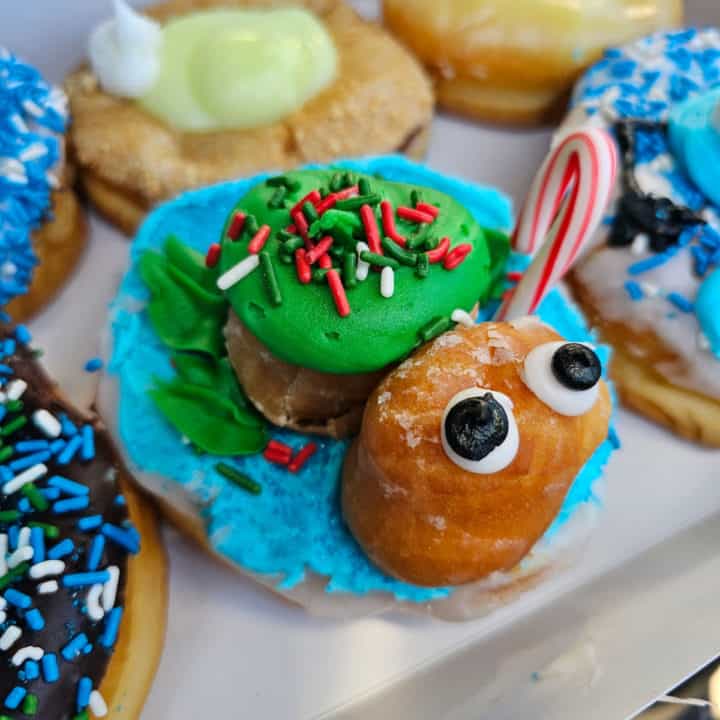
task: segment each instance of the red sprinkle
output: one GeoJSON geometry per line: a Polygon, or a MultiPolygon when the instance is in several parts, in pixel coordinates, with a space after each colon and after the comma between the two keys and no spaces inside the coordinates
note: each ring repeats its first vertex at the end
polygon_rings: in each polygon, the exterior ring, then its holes
{"type": "Polygon", "coordinates": [[[522,278],[523,274],[522,272],[518,271],[511,271],[506,274],[507,279],[511,281],[512,282],[517,282],[522,278]]]}
{"type": "Polygon", "coordinates": [[[291,215],[293,215],[297,212],[302,210],[303,207],[306,202],[311,202],[315,207],[321,200],[321,196],[319,191],[316,189],[310,192],[295,204],[291,210],[291,215]]]}
{"type": "Polygon", "coordinates": [[[236,240],[239,236],[244,226],[247,215],[241,211],[237,211],[232,220],[227,232],[227,236],[232,240],[236,240]]]}
{"type": "Polygon", "coordinates": [[[306,259],[305,251],[302,247],[295,251],[295,261],[296,271],[299,281],[304,284],[309,284],[312,278],[311,269],[306,259]]]}
{"type": "Polygon", "coordinates": [[[330,268],[326,275],[327,281],[338,313],[341,317],[345,317],[349,315],[351,311],[350,307],[341,278],[336,270],[330,268]]]}
{"type": "Polygon", "coordinates": [[[333,238],[330,236],[326,236],[319,241],[313,248],[306,253],[306,261],[311,265],[313,264],[329,250],[333,243],[333,238]]]}
{"type": "Polygon", "coordinates": [[[297,230],[296,225],[292,224],[285,228],[285,231],[291,234],[297,234],[297,230]]]}
{"type": "Polygon", "coordinates": [[[292,212],[292,218],[294,222],[296,230],[302,237],[308,250],[312,248],[312,243],[308,236],[308,223],[303,213],[299,211],[292,212]]]}
{"type": "Polygon", "coordinates": [[[440,210],[435,206],[428,203],[418,202],[416,205],[416,209],[422,212],[432,216],[434,219],[438,217],[440,210]]]}
{"type": "Polygon", "coordinates": [[[268,446],[263,453],[264,458],[270,462],[281,465],[287,466],[290,462],[291,454],[286,454],[278,451],[272,450],[268,446]]]}
{"type": "Polygon", "coordinates": [[[316,205],[316,209],[319,215],[321,215],[329,209],[330,209],[339,201],[355,196],[359,193],[359,189],[357,185],[355,185],[338,192],[330,194],[320,201],[320,203],[316,205]]]}
{"type": "Polygon", "coordinates": [[[221,250],[221,246],[217,243],[213,243],[209,248],[206,257],[205,261],[206,267],[210,268],[214,268],[217,264],[220,258],[221,250]]]}
{"type": "Polygon", "coordinates": [[[456,246],[448,253],[444,259],[443,263],[443,267],[448,270],[454,269],[463,262],[472,249],[472,244],[467,243],[456,246]]]}
{"type": "Polygon", "coordinates": [[[256,254],[260,252],[264,246],[270,234],[270,226],[266,224],[260,227],[258,231],[250,241],[248,245],[248,251],[251,253],[256,254]]]}
{"type": "Polygon", "coordinates": [[[288,470],[294,473],[299,471],[307,461],[317,450],[317,445],[313,442],[309,442],[298,452],[288,465],[288,470]]]}
{"type": "Polygon", "coordinates": [[[450,242],[448,237],[443,237],[437,247],[427,252],[426,254],[430,263],[436,263],[442,260],[445,256],[450,246],[450,242]]]}
{"type": "Polygon", "coordinates": [[[318,263],[319,267],[323,269],[328,269],[332,267],[332,262],[329,256],[327,254],[320,256],[318,263]]]}
{"type": "Polygon", "coordinates": [[[434,220],[434,216],[416,209],[403,206],[397,208],[397,213],[399,217],[408,221],[418,223],[424,223],[431,224],[434,220]]]}
{"type": "Polygon", "coordinates": [[[370,205],[364,204],[360,210],[360,214],[364,227],[367,239],[367,243],[371,252],[382,255],[384,254],[381,246],[378,227],[374,212],[370,205]]]}
{"type": "Polygon", "coordinates": [[[380,203],[382,221],[384,234],[402,247],[406,247],[406,239],[398,233],[395,224],[394,211],[390,202],[385,200],[380,203]]]}
{"type": "Polygon", "coordinates": [[[291,459],[293,452],[291,447],[285,444],[275,440],[270,440],[267,445],[264,454],[267,458],[268,454],[285,458],[284,464],[287,464],[291,459]]]}

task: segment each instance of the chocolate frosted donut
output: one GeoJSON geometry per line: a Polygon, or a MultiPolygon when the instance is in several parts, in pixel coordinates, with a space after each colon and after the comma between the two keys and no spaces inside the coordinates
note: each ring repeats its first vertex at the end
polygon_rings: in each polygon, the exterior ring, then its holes
{"type": "Polygon", "coordinates": [[[134,718],[139,713],[159,656],[165,607],[165,567],[151,513],[128,488],[126,473],[116,457],[108,436],[96,421],[79,413],[61,398],[25,343],[30,339],[25,328],[0,327],[0,369],[3,379],[0,433],[0,613],[0,655],[4,661],[0,677],[0,713],[5,717],[72,718],[101,717],[111,710],[113,717],[134,718]],[[128,651],[133,655],[133,669],[123,667],[128,651]],[[139,602],[150,586],[153,594],[139,602]]]}

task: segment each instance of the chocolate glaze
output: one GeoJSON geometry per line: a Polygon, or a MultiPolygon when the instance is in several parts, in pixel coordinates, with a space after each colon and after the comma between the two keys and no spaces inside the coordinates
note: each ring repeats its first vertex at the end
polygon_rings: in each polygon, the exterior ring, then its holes
{"type": "MultiPolygon", "coordinates": [[[[21,620],[22,612],[8,605],[8,619],[17,619],[23,634],[10,650],[0,654],[0,715],[26,719],[20,708],[14,711],[8,710],[3,703],[9,692],[17,685],[23,686],[40,700],[35,718],[41,720],[66,720],[77,715],[76,698],[78,680],[84,676],[91,678],[94,689],[99,689],[107,669],[112,651],[106,650],[97,642],[104,628],[104,621],[94,622],[83,612],[88,586],[76,590],[64,588],[59,575],[60,589],[53,594],[41,595],[36,592],[37,582],[26,577],[11,586],[31,596],[34,605],[44,616],[46,625],[42,631],[34,632],[21,620]],[[39,678],[30,682],[19,682],[18,669],[9,661],[14,652],[25,645],[36,645],[57,655],[60,675],[58,682],[49,684],[44,681],[42,671],[39,678]],[[66,662],[59,652],[77,632],[84,632],[94,648],[87,655],[82,654],[72,662],[66,662]]],[[[86,571],[87,551],[96,531],[81,532],[76,526],[78,518],[101,513],[107,522],[122,526],[128,519],[127,506],[114,502],[120,492],[116,479],[120,466],[107,435],[95,424],[95,459],[88,462],[80,462],[79,455],[68,465],[58,465],[54,457],[47,461],[48,474],[34,484],[40,489],[45,487],[49,478],[57,474],[88,486],[90,490],[90,506],[85,510],[63,514],[53,514],[51,508],[44,512],[34,511],[15,522],[21,526],[28,520],[50,523],[59,527],[60,534],[56,541],[45,538],[48,549],[64,538],[70,538],[75,544],[76,552],[62,559],[66,564],[65,574],[86,571]]],[[[45,408],[55,415],[65,412],[78,427],[91,421],[61,399],[57,389],[38,364],[28,348],[19,344],[15,354],[0,361],[13,369],[16,377],[24,379],[29,386],[22,397],[24,412],[29,418],[35,410],[45,408]]],[[[121,570],[115,607],[124,605],[127,552],[108,540],[98,568],[115,565],[121,570]]],[[[44,438],[30,421],[22,430],[11,436],[5,443],[44,438]]],[[[0,493],[0,510],[16,509],[21,492],[8,496],[0,493]]],[[[0,325],[0,340],[13,337],[13,329],[6,325],[0,325]]],[[[7,532],[9,523],[0,523],[0,532],[7,532]]]]}
{"type": "Polygon", "coordinates": [[[607,241],[610,246],[630,246],[637,234],[643,233],[649,235],[649,248],[656,252],[663,252],[676,243],[684,229],[692,225],[705,224],[704,220],[688,208],[675,204],[671,199],[644,193],[640,188],[635,177],[634,170],[636,162],[635,148],[636,142],[635,133],[636,129],[659,130],[666,131],[666,125],[662,123],[636,120],[623,120],[616,123],[614,127],[622,158],[622,168],[621,179],[623,191],[617,206],[616,215],[607,241]]]}

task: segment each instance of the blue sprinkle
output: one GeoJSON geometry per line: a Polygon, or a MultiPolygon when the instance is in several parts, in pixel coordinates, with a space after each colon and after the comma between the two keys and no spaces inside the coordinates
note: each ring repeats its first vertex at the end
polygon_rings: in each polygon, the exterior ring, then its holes
{"type": "Polygon", "coordinates": [[[16,351],[16,344],[15,340],[11,339],[6,339],[3,346],[3,351],[5,355],[10,356],[14,355],[16,351]]]}
{"type": "Polygon", "coordinates": [[[10,469],[15,472],[31,467],[39,463],[43,463],[50,459],[51,455],[50,451],[43,451],[19,458],[10,462],[9,465],[10,469]]]}
{"type": "Polygon", "coordinates": [[[41,659],[43,678],[46,683],[55,683],[59,678],[59,670],[57,660],[57,656],[53,653],[45,653],[41,659]]]}
{"type": "Polygon", "coordinates": [[[65,538],[48,551],[47,554],[48,559],[60,559],[72,553],[75,548],[73,541],[69,538],[65,538]]]}
{"type": "Polygon", "coordinates": [[[77,692],[76,703],[78,712],[82,712],[89,704],[89,699],[92,689],[92,681],[88,676],[83,676],[79,681],[77,687],[77,692]]]}
{"type": "Polygon", "coordinates": [[[669,260],[670,256],[663,253],[659,253],[630,265],[627,270],[630,275],[637,275],[660,266],[669,260]]]}
{"type": "Polygon", "coordinates": [[[90,571],[95,571],[99,567],[105,546],[105,537],[99,533],[93,538],[88,555],[87,564],[87,569],[90,571]]]}
{"type": "Polygon", "coordinates": [[[72,438],[60,454],[57,459],[58,464],[63,465],[69,464],[72,460],[75,454],[82,444],[83,440],[81,436],[76,434],[72,438]]]}
{"type": "Polygon", "coordinates": [[[8,537],[9,547],[11,551],[16,550],[19,539],[19,525],[12,525],[8,530],[8,537]]]}
{"type": "Polygon", "coordinates": [[[50,449],[53,454],[57,454],[63,450],[66,444],[66,441],[61,439],[56,439],[50,444],[50,449]]]}
{"type": "Polygon", "coordinates": [[[82,652],[84,655],[88,655],[92,652],[93,648],[92,642],[91,644],[90,642],[83,648],[82,652]]]}
{"type": "Polygon", "coordinates": [[[124,506],[126,505],[126,501],[125,497],[121,494],[118,494],[114,500],[114,504],[120,506],[124,506]]]}
{"type": "Polygon", "coordinates": [[[102,515],[93,515],[84,517],[78,520],[77,525],[78,529],[82,531],[86,531],[96,529],[102,525],[103,519],[102,515]]]}
{"type": "Polygon", "coordinates": [[[83,496],[89,494],[89,487],[59,475],[53,475],[48,481],[48,485],[57,489],[65,494],[75,496],[83,496]]]}
{"type": "Polygon", "coordinates": [[[63,576],[62,581],[63,586],[68,588],[77,587],[82,587],[97,584],[105,584],[110,578],[110,573],[106,570],[90,572],[83,573],[67,574],[63,576]]]}
{"type": "Polygon", "coordinates": [[[87,636],[81,632],[76,635],[61,649],[61,653],[64,659],[69,662],[75,659],[79,655],[86,644],[87,644],[88,640],[87,636]]]}
{"type": "Polygon", "coordinates": [[[54,503],[52,507],[52,512],[56,514],[61,514],[83,510],[89,506],[89,496],[83,496],[81,497],[75,497],[59,500],[54,503]]]}
{"type": "Polygon", "coordinates": [[[43,528],[37,527],[32,527],[31,530],[30,543],[33,550],[33,563],[43,562],[45,558],[45,545],[43,528]]]}
{"type": "Polygon", "coordinates": [[[136,554],[139,550],[139,543],[136,535],[127,530],[122,529],[110,523],[103,523],[101,531],[108,539],[122,547],[132,554],[136,554]]]}
{"type": "Polygon", "coordinates": [[[25,620],[28,626],[31,630],[38,631],[42,630],[45,626],[45,621],[41,612],[36,608],[32,608],[25,613],[25,620]]]}
{"type": "Polygon", "coordinates": [[[109,648],[113,647],[116,641],[123,611],[121,607],[114,607],[108,614],[106,618],[104,630],[99,639],[100,644],[105,648],[109,648]]]}
{"type": "Polygon", "coordinates": [[[625,289],[632,301],[637,301],[643,298],[644,296],[642,289],[638,283],[634,281],[626,281],[624,284],[625,289]]]}
{"type": "Polygon", "coordinates": [[[27,660],[24,667],[25,669],[25,679],[28,681],[33,681],[39,677],[39,666],[37,662],[33,660],[27,660]]]}
{"type": "Polygon", "coordinates": [[[0,422],[5,418],[7,411],[5,406],[4,405],[0,405],[0,422]]]}
{"type": "Polygon", "coordinates": [[[85,425],[82,429],[82,440],[81,459],[84,461],[89,461],[93,459],[95,455],[94,428],[90,425],[85,425]]]}
{"type": "Polygon", "coordinates": [[[22,441],[15,444],[14,448],[16,452],[21,453],[33,452],[50,449],[49,441],[45,440],[30,440],[28,441],[22,441]]]}
{"type": "Polygon", "coordinates": [[[27,693],[26,689],[20,686],[15,686],[7,696],[4,701],[5,707],[11,710],[17,709],[27,693]]]}
{"type": "Polygon", "coordinates": [[[66,436],[71,436],[76,435],[78,431],[75,425],[65,413],[61,413],[58,418],[61,424],[62,434],[66,436]]]}
{"type": "Polygon", "coordinates": [[[15,588],[11,588],[5,591],[4,598],[10,604],[22,609],[26,609],[30,607],[32,602],[30,596],[15,589],[15,588]]]}
{"type": "Polygon", "coordinates": [[[680,294],[675,292],[669,292],[667,296],[668,301],[681,311],[685,313],[694,313],[694,304],[680,294]]]}
{"type": "Polygon", "coordinates": [[[15,335],[17,340],[21,343],[26,345],[30,343],[32,339],[32,335],[31,334],[25,325],[20,324],[16,326],[15,335]]]}
{"type": "Polygon", "coordinates": [[[103,361],[98,357],[94,357],[87,361],[84,367],[85,371],[92,373],[101,370],[103,367],[103,361]]]}
{"type": "Polygon", "coordinates": [[[5,375],[12,375],[14,372],[12,368],[11,367],[4,364],[0,364],[0,374],[5,375]]]}
{"type": "Polygon", "coordinates": [[[33,509],[31,504],[27,498],[23,496],[18,502],[17,507],[21,512],[26,514],[32,512],[33,509]]]}
{"type": "Polygon", "coordinates": [[[46,499],[52,501],[57,500],[60,496],[60,491],[55,488],[45,488],[40,491],[46,499]]]}

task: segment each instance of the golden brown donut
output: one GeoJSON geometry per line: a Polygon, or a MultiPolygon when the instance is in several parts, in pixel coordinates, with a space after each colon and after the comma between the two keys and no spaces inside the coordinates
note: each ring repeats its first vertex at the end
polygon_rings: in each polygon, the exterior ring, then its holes
{"type": "Polygon", "coordinates": [[[577,75],[600,55],[605,47],[663,28],[674,27],[682,22],[683,8],[681,0],[613,0],[603,3],[587,0],[571,3],[560,3],[541,0],[383,0],[385,24],[424,62],[435,80],[438,102],[443,108],[479,119],[503,123],[532,124],[552,120],[561,114],[568,91],[577,75]]]}
{"type": "Polygon", "coordinates": [[[596,400],[589,411],[577,416],[561,415],[540,400],[523,380],[525,359],[533,348],[562,339],[553,330],[539,322],[486,323],[446,333],[414,354],[377,387],[367,404],[361,432],[344,464],[341,506],[348,525],[365,552],[382,570],[399,579],[427,586],[466,584],[515,567],[526,556],[554,519],[576,474],[607,435],[611,404],[607,387],[600,381],[596,400]],[[441,443],[442,417],[451,398],[469,388],[481,388],[504,394],[511,399],[520,442],[516,456],[505,468],[487,475],[468,471],[452,461],[441,443]]]}
{"type": "Polygon", "coordinates": [[[195,133],[177,131],[146,113],[136,103],[104,93],[88,67],[74,72],[65,80],[74,119],[72,130],[73,149],[85,190],[101,212],[127,233],[132,233],[150,208],[184,190],[269,169],[283,169],[309,162],[325,162],[345,156],[399,152],[421,158],[427,146],[434,102],[430,83],[418,63],[382,28],[363,20],[341,0],[172,0],[143,10],[149,15],[161,21],[194,11],[222,7],[305,7],[319,15],[327,25],[338,49],[340,62],[337,81],[280,123],[249,130],[195,133]]]}

